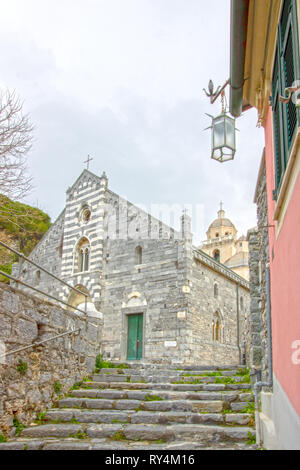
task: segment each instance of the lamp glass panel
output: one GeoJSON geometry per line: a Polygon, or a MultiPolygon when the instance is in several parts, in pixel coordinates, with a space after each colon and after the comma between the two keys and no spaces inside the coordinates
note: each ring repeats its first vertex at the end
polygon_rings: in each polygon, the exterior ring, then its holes
{"type": "Polygon", "coordinates": [[[223,147],[225,144],[225,127],[224,118],[225,117],[222,116],[218,117],[214,120],[213,129],[213,146],[214,148],[223,147]]]}
{"type": "Polygon", "coordinates": [[[235,149],[235,121],[227,116],[225,118],[225,128],[226,142],[226,146],[232,149],[235,149]]]}

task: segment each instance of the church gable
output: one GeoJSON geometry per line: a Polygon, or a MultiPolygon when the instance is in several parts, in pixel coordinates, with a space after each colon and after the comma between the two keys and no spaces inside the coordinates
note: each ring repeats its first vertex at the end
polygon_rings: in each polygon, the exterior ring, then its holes
{"type": "Polygon", "coordinates": [[[86,168],[77,179],[72,186],[68,188],[67,193],[67,197],[69,200],[75,198],[79,195],[82,191],[97,190],[100,188],[100,177],[99,177],[88,170],[86,168]]]}

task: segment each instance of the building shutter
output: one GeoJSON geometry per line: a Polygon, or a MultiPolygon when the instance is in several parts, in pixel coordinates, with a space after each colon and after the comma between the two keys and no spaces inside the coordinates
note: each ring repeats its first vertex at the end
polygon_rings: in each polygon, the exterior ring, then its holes
{"type": "Polygon", "coordinates": [[[273,105],[273,116],[274,138],[275,162],[275,173],[276,189],[279,188],[281,179],[283,173],[284,167],[284,150],[282,118],[282,105],[279,100],[279,96],[281,92],[280,88],[279,71],[279,55],[277,52],[273,73],[272,87],[273,105]]]}
{"type": "Polygon", "coordinates": [[[285,88],[292,86],[296,80],[300,78],[299,69],[299,51],[298,38],[297,17],[296,0],[284,0],[278,29],[278,33],[272,81],[272,94],[273,116],[275,158],[276,185],[275,194],[277,196],[285,170],[299,122],[299,111],[292,100],[287,104],[282,104],[279,100],[279,96],[283,95],[285,88]]]}

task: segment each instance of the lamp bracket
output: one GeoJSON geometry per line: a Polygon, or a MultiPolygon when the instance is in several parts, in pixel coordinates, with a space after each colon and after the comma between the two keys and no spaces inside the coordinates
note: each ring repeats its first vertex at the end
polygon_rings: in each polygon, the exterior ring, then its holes
{"type": "Polygon", "coordinates": [[[214,89],[214,85],[212,81],[213,80],[209,80],[208,87],[208,92],[203,88],[204,93],[205,91],[206,96],[210,98],[210,103],[213,104],[216,100],[222,93],[228,84],[230,84],[230,79],[228,79],[222,87],[219,86],[215,92],[214,89]]]}

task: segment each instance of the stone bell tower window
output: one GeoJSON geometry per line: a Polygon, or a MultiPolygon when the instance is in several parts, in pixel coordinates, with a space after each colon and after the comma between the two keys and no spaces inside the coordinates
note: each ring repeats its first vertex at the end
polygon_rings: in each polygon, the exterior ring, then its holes
{"type": "Polygon", "coordinates": [[[219,250],[215,250],[213,253],[213,256],[216,261],[220,262],[220,252],[219,250]]]}

